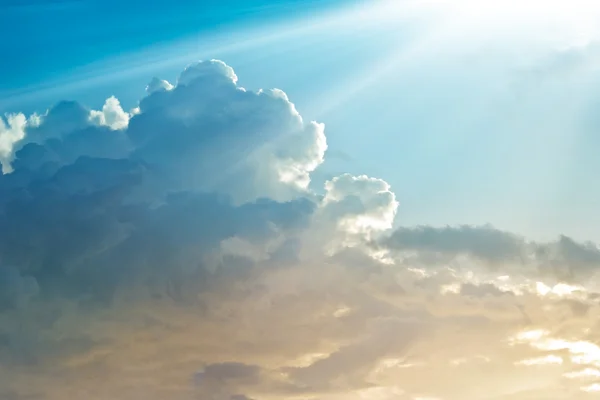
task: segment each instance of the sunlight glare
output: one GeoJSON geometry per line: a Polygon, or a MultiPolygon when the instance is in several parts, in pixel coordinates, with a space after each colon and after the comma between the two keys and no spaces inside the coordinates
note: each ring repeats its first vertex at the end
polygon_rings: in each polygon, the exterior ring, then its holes
{"type": "Polygon", "coordinates": [[[513,33],[517,30],[537,35],[542,34],[545,38],[558,39],[569,42],[562,44],[567,46],[587,44],[600,33],[598,26],[600,19],[600,2],[592,0],[434,0],[410,0],[403,2],[385,0],[386,8],[394,14],[403,16],[410,11],[418,10],[429,14],[442,15],[446,19],[450,19],[456,22],[455,26],[465,32],[475,30],[488,33],[513,33]]]}

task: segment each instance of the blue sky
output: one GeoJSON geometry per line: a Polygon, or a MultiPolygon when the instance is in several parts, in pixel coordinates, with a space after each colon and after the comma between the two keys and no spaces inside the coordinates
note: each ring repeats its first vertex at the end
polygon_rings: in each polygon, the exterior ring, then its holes
{"type": "Polygon", "coordinates": [[[161,0],[139,1],[135,0],[124,3],[119,1],[73,0],[35,0],[19,1],[7,0],[2,3],[2,37],[13,37],[19,40],[2,42],[2,51],[17,57],[22,61],[18,68],[16,64],[3,63],[1,72],[7,77],[2,83],[2,89],[16,89],[70,73],[74,69],[102,59],[133,52],[162,43],[219,31],[226,31],[233,26],[254,23],[270,23],[279,18],[326,8],[335,2],[330,0],[317,0],[302,2],[295,0],[288,0],[275,3],[262,0],[237,1],[233,0],[196,2],[192,1],[170,2],[161,0]],[[46,68],[35,68],[43,63],[46,68]]]}

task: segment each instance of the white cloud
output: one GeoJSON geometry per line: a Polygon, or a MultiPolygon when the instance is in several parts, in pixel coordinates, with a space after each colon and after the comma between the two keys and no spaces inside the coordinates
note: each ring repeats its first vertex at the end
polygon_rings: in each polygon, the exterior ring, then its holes
{"type": "Polygon", "coordinates": [[[586,392],[590,392],[595,393],[600,392],[600,383],[595,383],[590,385],[582,387],[582,391],[586,392]]]}
{"type": "Polygon", "coordinates": [[[116,97],[112,96],[105,100],[105,103],[101,111],[91,110],[90,113],[90,120],[97,125],[109,126],[108,127],[114,130],[123,129],[127,127],[130,119],[130,114],[124,111],[121,106],[119,101],[116,97]]]}
{"type": "Polygon", "coordinates": [[[177,82],[177,85],[187,85],[194,81],[203,80],[207,77],[211,83],[220,83],[222,79],[230,83],[236,84],[238,80],[237,76],[232,68],[220,60],[211,60],[207,62],[192,64],[185,69],[181,74],[177,82]],[[220,77],[217,79],[214,77],[220,77]]]}
{"type": "Polygon", "coordinates": [[[6,173],[11,171],[11,163],[13,155],[13,150],[16,143],[22,140],[25,136],[25,131],[27,124],[27,119],[24,114],[10,114],[6,116],[6,121],[0,116],[0,163],[2,167],[2,171],[6,173]]]}
{"type": "Polygon", "coordinates": [[[325,207],[331,207],[337,215],[339,227],[343,230],[352,233],[364,233],[381,232],[391,229],[394,221],[399,204],[388,183],[381,179],[364,176],[353,176],[349,174],[344,174],[325,183],[326,194],[323,201],[325,207]]]}
{"type": "Polygon", "coordinates": [[[596,369],[592,368],[586,368],[584,369],[566,373],[565,372],[564,376],[569,379],[600,379],[600,371],[596,369]]]}

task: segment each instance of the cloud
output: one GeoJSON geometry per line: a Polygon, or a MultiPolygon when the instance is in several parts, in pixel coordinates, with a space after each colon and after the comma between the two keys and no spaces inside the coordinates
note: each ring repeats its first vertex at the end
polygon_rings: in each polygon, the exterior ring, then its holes
{"type": "Polygon", "coordinates": [[[248,365],[241,363],[230,362],[226,363],[211,364],[205,367],[194,375],[194,382],[196,386],[202,390],[202,392],[206,392],[208,397],[230,398],[232,400],[241,398],[240,400],[247,396],[231,393],[232,389],[247,384],[255,384],[260,381],[261,368],[254,365],[248,365]]]}
{"type": "Polygon", "coordinates": [[[147,86],[145,91],[149,94],[156,92],[165,90],[166,91],[171,90],[175,87],[172,84],[165,80],[162,80],[156,77],[154,77],[147,86]]]}
{"type": "Polygon", "coordinates": [[[493,263],[500,263],[506,261],[515,261],[522,256],[525,243],[523,239],[512,234],[500,231],[490,226],[476,227],[470,226],[438,228],[426,226],[414,228],[401,228],[395,231],[386,241],[390,247],[401,250],[413,250],[426,253],[431,252],[451,255],[468,254],[479,259],[493,263]]]}
{"type": "Polygon", "coordinates": [[[141,113],[132,118],[127,134],[137,148],[132,157],[151,161],[161,168],[171,185],[180,189],[213,190],[230,194],[237,203],[265,196],[280,200],[292,198],[295,191],[305,191],[310,180],[309,174],[322,163],[327,147],[323,125],[313,122],[305,123],[285,94],[279,90],[250,92],[236,85],[237,79],[232,69],[218,60],[189,66],[180,76],[178,85],[174,90],[154,92],[140,102],[141,113]]]}
{"type": "MultiPolygon", "coordinates": [[[[438,228],[429,226],[424,226],[413,228],[401,227],[380,242],[382,246],[414,261],[415,255],[421,263],[428,265],[438,265],[467,257],[478,265],[497,270],[501,267],[508,271],[519,267],[518,273],[523,274],[553,276],[560,280],[579,281],[584,280],[597,273],[600,266],[600,250],[595,243],[580,243],[562,234],[556,241],[541,243],[527,240],[520,236],[496,229],[488,224],[484,226],[463,226],[438,228]]],[[[468,268],[473,268],[473,263],[467,264],[468,268]]]]}
{"type": "Polygon", "coordinates": [[[3,172],[11,172],[10,162],[12,161],[13,145],[23,139],[25,135],[25,127],[27,123],[26,117],[22,114],[11,114],[7,116],[6,121],[0,117],[0,162],[3,172]]]}
{"type": "Polygon", "coordinates": [[[118,100],[113,97],[107,99],[101,111],[90,110],[75,101],[60,101],[43,115],[34,114],[27,119],[22,113],[9,116],[8,127],[0,121],[0,154],[4,172],[12,172],[14,168],[18,170],[31,169],[36,170],[52,161],[63,165],[71,163],[79,156],[86,155],[101,157],[123,157],[128,146],[126,138],[122,132],[111,134],[105,134],[109,130],[120,130],[127,127],[129,119],[131,115],[123,111],[118,100]],[[13,165],[16,161],[20,165],[13,165]],[[26,164],[31,161],[35,164],[26,164]]]}
{"type": "Polygon", "coordinates": [[[107,99],[101,111],[96,111],[94,110],[90,111],[90,118],[95,124],[107,126],[114,130],[123,129],[128,126],[130,115],[123,110],[118,100],[113,96],[107,99]]]}
{"type": "Polygon", "coordinates": [[[60,102],[38,118],[7,119],[0,134],[6,141],[4,159],[13,168],[0,179],[0,396],[50,400],[70,398],[105,399],[299,399],[430,398],[478,400],[495,393],[496,398],[583,398],[598,378],[591,374],[580,385],[576,371],[598,368],[596,357],[581,357],[582,342],[590,350],[598,339],[593,327],[600,313],[597,290],[590,282],[599,259],[597,246],[562,237],[551,243],[539,243],[487,226],[394,228],[399,202],[389,184],[380,178],[343,174],[315,189],[310,176],[325,160],[327,145],[324,124],[305,120],[282,90],[249,91],[239,86],[234,69],[215,60],[188,65],[175,84],[153,78],[135,113],[125,113],[116,98],[109,98],[100,112],[74,102],[60,102]],[[543,347],[535,338],[536,329],[563,344],[543,347]]]}
{"type": "Polygon", "coordinates": [[[363,176],[356,177],[349,174],[344,174],[329,181],[325,184],[326,194],[324,201],[325,205],[332,209],[340,219],[340,223],[350,230],[367,232],[372,231],[384,231],[392,228],[397,209],[399,204],[396,200],[395,194],[391,190],[390,185],[380,179],[363,176]]]}

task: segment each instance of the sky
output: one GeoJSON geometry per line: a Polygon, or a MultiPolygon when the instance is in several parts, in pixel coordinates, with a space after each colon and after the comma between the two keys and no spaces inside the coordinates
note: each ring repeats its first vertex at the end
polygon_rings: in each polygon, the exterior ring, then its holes
{"type": "Polygon", "coordinates": [[[0,400],[209,400],[586,400],[600,397],[600,246],[600,187],[597,183],[599,130],[600,5],[590,0],[384,0],[184,1],[6,0],[0,3],[0,304],[0,400]]]}

